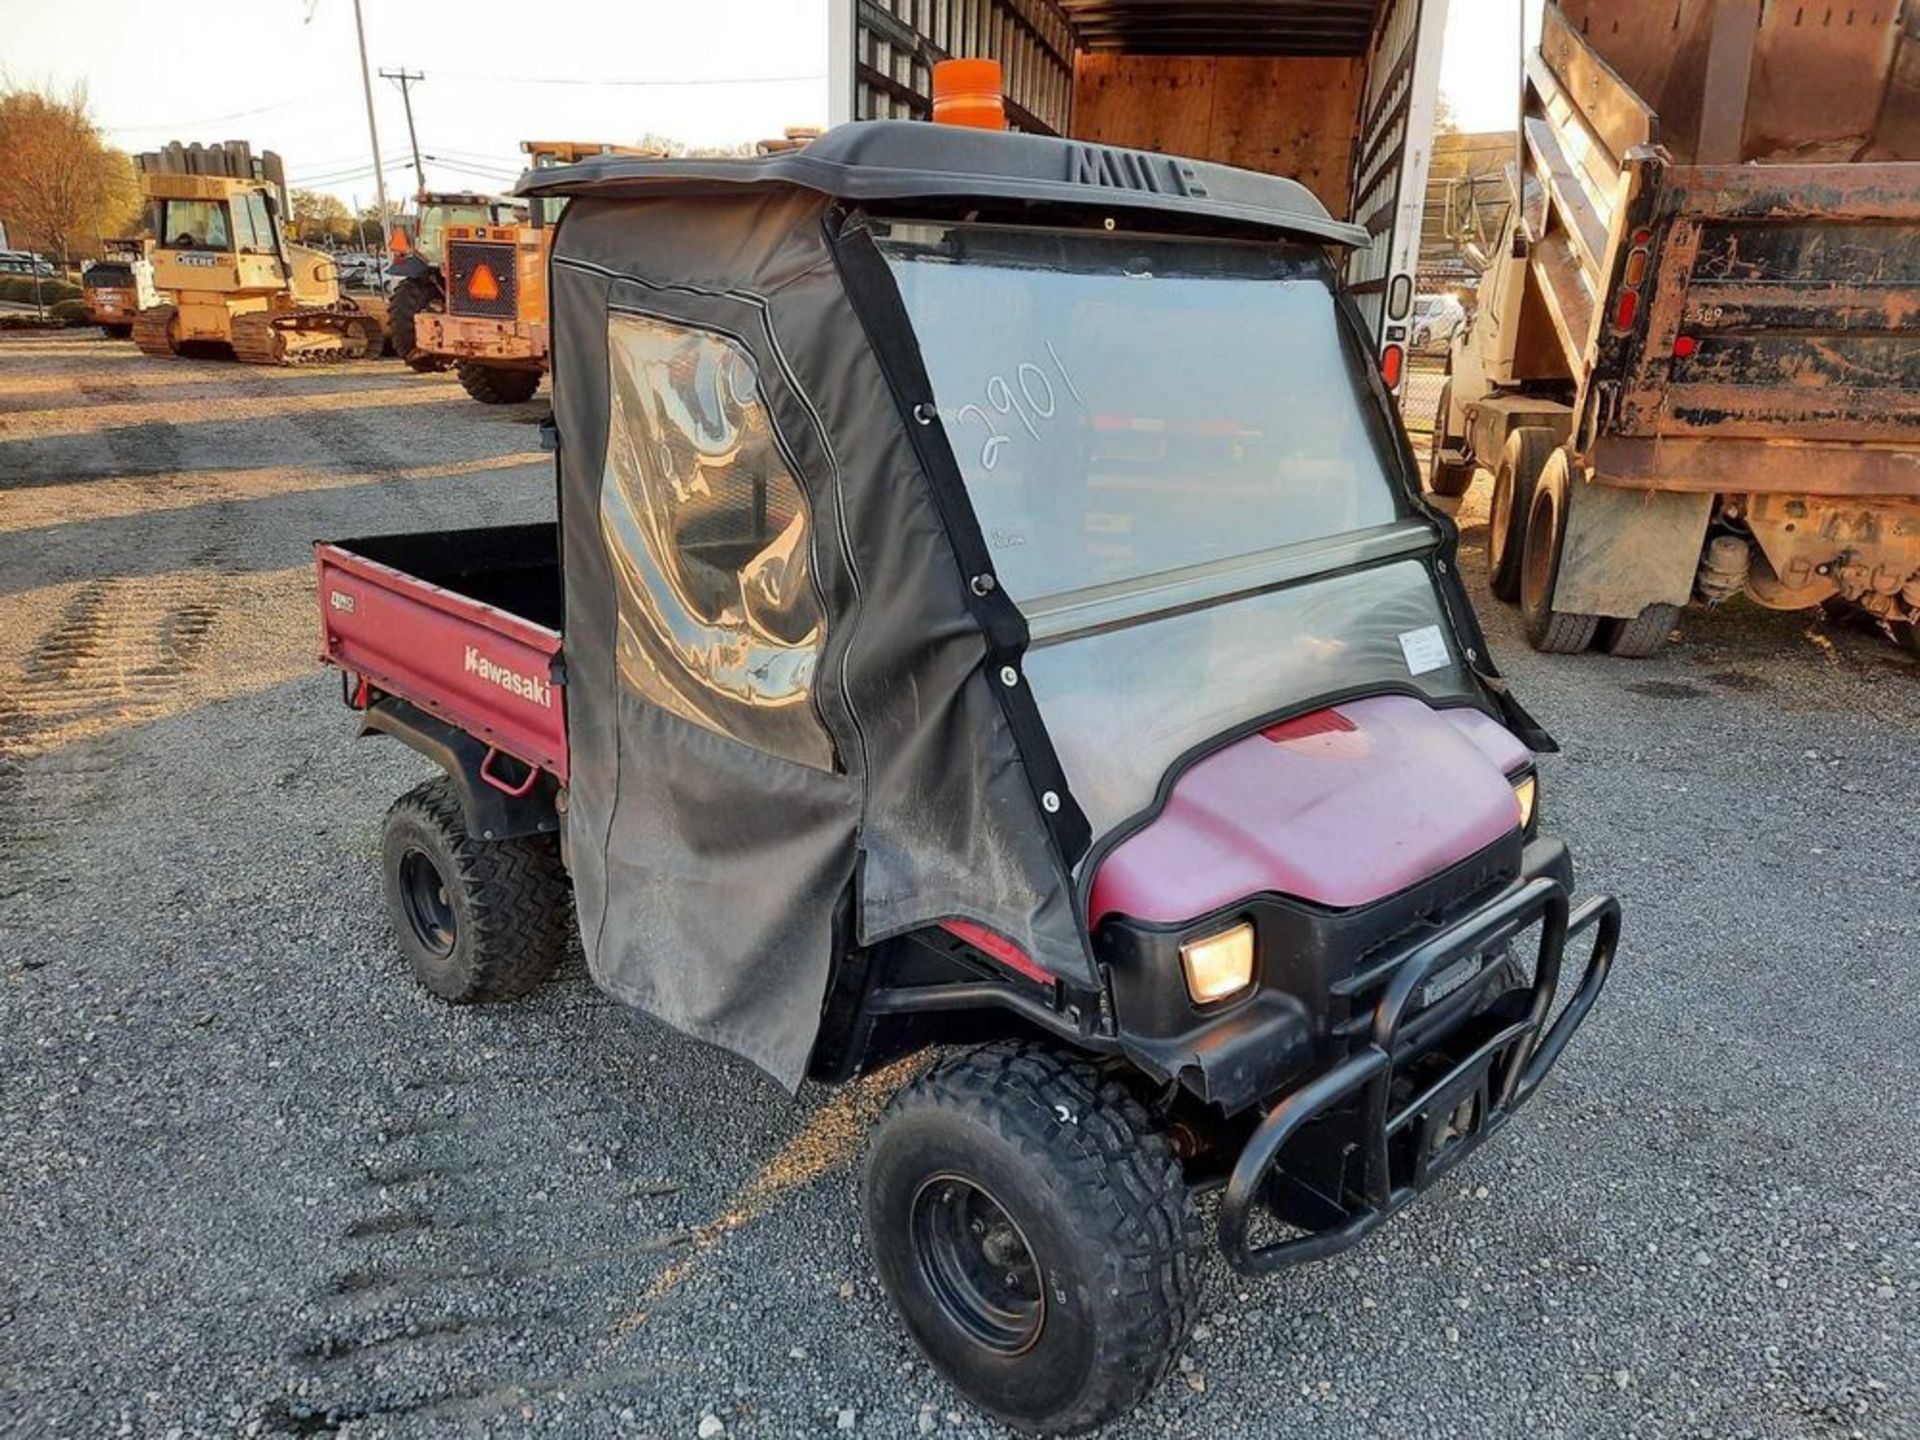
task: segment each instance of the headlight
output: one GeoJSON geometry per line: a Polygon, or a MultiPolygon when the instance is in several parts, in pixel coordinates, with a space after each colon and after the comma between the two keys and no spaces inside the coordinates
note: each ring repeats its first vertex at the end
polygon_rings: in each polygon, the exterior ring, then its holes
{"type": "Polygon", "coordinates": [[[1224,931],[1182,944],[1180,953],[1188,990],[1195,1003],[1204,1004],[1219,1001],[1247,988],[1251,984],[1254,958],[1254,930],[1251,923],[1243,921],[1224,931]]]}
{"type": "Polygon", "coordinates": [[[1519,777],[1514,783],[1514,789],[1519,808],[1520,818],[1520,825],[1523,830],[1531,830],[1534,820],[1537,795],[1537,776],[1530,772],[1519,777]]]}

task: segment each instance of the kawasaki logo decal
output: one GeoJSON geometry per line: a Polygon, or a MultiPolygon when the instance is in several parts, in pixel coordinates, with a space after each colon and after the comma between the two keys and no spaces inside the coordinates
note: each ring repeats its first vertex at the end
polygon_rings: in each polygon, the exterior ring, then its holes
{"type": "Polygon", "coordinates": [[[552,687],[549,681],[526,675],[492,661],[481,655],[475,646],[469,645],[465,648],[464,665],[465,671],[543,708],[552,709],[552,687]]]}

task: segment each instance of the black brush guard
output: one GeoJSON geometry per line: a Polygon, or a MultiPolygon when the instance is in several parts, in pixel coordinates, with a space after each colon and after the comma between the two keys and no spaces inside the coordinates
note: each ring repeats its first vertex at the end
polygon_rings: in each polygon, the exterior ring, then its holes
{"type": "Polygon", "coordinates": [[[1391,978],[1373,1010],[1369,1039],[1349,1057],[1281,1101],[1256,1128],[1228,1179],[1219,1215],[1220,1242],[1230,1263],[1243,1272],[1262,1273],[1327,1257],[1352,1246],[1479,1147],[1536,1091],[1597,999],[1611,966],[1620,930],[1620,904],[1611,896],[1595,896],[1573,911],[1566,889],[1553,877],[1523,881],[1393,963],[1391,978]],[[1346,1219],[1332,1227],[1258,1246],[1249,1245],[1248,1222],[1284,1148],[1310,1123],[1349,1107],[1356,1111],[1359,1177],[1342,1206],[1346,1219]],[[1409,1098],[1394,1101],[1396,1072],[1446,1045],[1447,1032],[1458,1030],[1483,995],[1508,975],[1505,965],[1490,963],[1462,987],[1408,1017],[1409,1008],[1431,980],[1472,957],[1497,954],[1536,922],[1541,926],[1537,963],[1525,1016],[1500,1025],[1409,1098]],[[1595,936],[1579,989],[1548,1028],[1567,942],[1591,929],[1595,936]]]}

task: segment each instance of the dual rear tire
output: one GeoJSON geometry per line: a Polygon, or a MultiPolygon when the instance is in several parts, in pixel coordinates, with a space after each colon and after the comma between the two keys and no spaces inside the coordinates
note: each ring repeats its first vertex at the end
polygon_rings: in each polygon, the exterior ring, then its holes
{"type": "Polygon", "coordinates": [[[1518,603],[1525,634],[1533,648],[1543,653],[1570,654],[1594,648],[1621,658],[1646,658],[1665,645],[1679,616],[1679,607],[1666,603],[1648,604],[1631,618],[1604,617],[1556,608],[1555,600],[1570,511],[1576,492],[1572,454],[1556,444],[1549,429],[1525,427],[1510,432],[1496,473],[1489,513],[1488,540],[1489,587],[1497,598],[1518,603]]]}

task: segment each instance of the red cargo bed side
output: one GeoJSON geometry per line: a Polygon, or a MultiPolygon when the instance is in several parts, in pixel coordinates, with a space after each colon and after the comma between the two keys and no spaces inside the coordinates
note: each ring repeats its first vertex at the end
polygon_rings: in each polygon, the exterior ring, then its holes
{"type": "Polygon", "coordinates": [[[548,771],[566,784],[568,765],[563,683],[554,678],[562,637],[552,629],[326,543],[316,545],[323,661],[365,678],[376,688],[405,700],[521,760],[548,771]]]}

